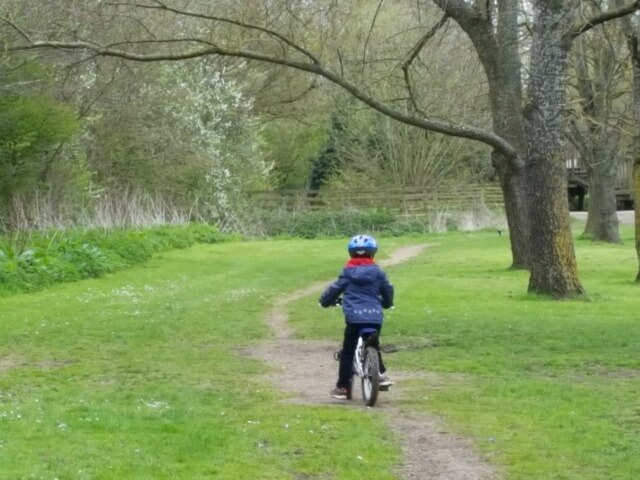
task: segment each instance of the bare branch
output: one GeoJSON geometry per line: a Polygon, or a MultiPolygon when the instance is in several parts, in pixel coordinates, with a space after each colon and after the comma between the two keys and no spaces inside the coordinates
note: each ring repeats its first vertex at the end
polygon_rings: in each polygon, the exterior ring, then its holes
{"type": "Polygon", "coordinates": [[[444,26],[449,18],[449,14],[445,13],[439,22],[434,25],[416,44],[410,52],[406,59],[401,66],[403,73],[406,87],[408,91],[410,100],[415,111],[425,115],[418,107],[413,87],[410,76],[409,68],[413,62],[430,39],[438,32],[438,30],[444,26]]]}
{"type": "Polygon", "coordinates": [[[223,17],[205,14],[198,12],[194,12],[171,7],[158,0],[152,0],[156,5],[133,4],[127,3],[107,3],[113,6],[133,6],[146,9],[168,11],[180,15],[225,23],[238,26],[246,29],[259,31],[275,38],[301,53],[308,58],[315,64],[320,64],[320,61],[310,52],[278,32],[272,30],[258,25],[243,22],[223,17]]]}
{"type": "Polygon", "coordinates": [[[471,5],[464,0],[434,0],[434,3],[440,7],[444,11],[448,13],[457,20],[458,15],[468,16],[473,14],[473,10],[471,5]]]}
{"type": "Polygon", "coordinates": [[[418,41],[409,54],[403,64],[403,69],[411,64],[419,54],[429,40],[437,33],[440,28],[442,28],[450,17],[446,12],[438,22],[418,41]]]}
{"type": "Polygon", "coordinates": [[[28,34],[15,23],[12,18],[2,17],[0,17],[0,20],[6,23],[7,24],[17,32],[22,37],[29,43],[32,43],[32,41],[28,34]]]}
{"type": "Polygon", "coordinates": [[[572,39],[586,32],[603,23],[620,18],[640,10],[640,0],[636,0],[632,3],[618,8],[608,10],[607,12],[602,12],[594,16],[581,25],[575,26],[568,34],[569,38],[572,39]]]}
{"type": "Polygon", "coordinates": [[[366,63],[366,57],[368,45],[374,28],[379,14],[383,6],[384,0],[380,0],[371,23],[367,36],[364,43],[362,57],[362,72],[363,76],[366,63]]]}
{"type": "Polygon", "coordinates": [[[318,87],[317,81],[316,81],[315,77],[309,85],[305,89],[298,93],[287,98],[275,101],[271,103],[262,103],[260,108],[269,108],[273,106],[280,106],[288,104],[293,104],[305,97],[318,87]]]}
{"type": "Polygon", "coordinates": [[[85,50],[101,56],[115,57],[138,62],[171,61],[176,61],[212,55],[242,58],[280,65],[321,76],[339,86],[370,107],[387,116],[400,122],[423,129],[458,137],[474,140],[490,145],[509,159],[515,160],[518,154],[510,143],[501,137],[490,131],[467,125],[435,120],[422,116],[410,115],[396,110],[370,96],[355,85],[336,73],[315,62],[311,63],[292,60],[252,51],[226,48],[207,42],[200,42],[207,46],[177,53],[143,54],[99,46],[88,42],[33,41],[26,45],[9,47],[9,51],[20,51],[49,48],[67,50],[85,50]]]}

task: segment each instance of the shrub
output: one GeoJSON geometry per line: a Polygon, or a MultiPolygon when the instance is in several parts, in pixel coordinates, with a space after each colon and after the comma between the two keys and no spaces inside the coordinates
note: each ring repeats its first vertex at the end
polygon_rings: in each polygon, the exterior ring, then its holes
{"type": "Polygon", "coordinates": [[[253,235],[257,235],[269,237],[280,236],[303,238],[314,238],[324,236],[348,236],[360,232],[374,232],[389,231],[390,227],[396,220],[396,215],[388,210],[357,210],[328,211],[311,211],[266,210],[255,213],[251,220],[251,225],[245,229],[250,231],[253,235]]]}
{"type": "Polygon", "coordinates": [[[220,234],[216,228],[211,225],[195,225],[157,227],[147,230],[117,230],[59,231],[43,233],[17,233],[10,237],[0,238],[0,292],[13,292],[37,290],[57,282],[74,281],[86,278],[96,277],[147,261],[155,252],[185,248],[196,243],[214,243],[226,240],[227,236],[220,234]]]}
{"type": "Polygon", "coordinates": [[[396,235],[441,232],[453,230],[461,230],[493,228],[504,223],[504,215],[495,213],[483,205],[466,212],[452,211],[434,211],[422,216],[409,216],[386,209],[370,209],[366,210],[350,209],[336,211],[326,210],[293,210],[279,209],[254,211],[244,220],[246,233],[253,236],[263,236],[267,237],[282,236],[304,238],[313,238],[325,236],[348,236],[362,232],[378,234],[396,235]]]}

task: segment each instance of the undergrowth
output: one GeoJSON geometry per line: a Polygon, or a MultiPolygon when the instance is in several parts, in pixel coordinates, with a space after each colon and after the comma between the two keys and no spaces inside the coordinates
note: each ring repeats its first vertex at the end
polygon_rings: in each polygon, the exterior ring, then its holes
{"type": "Polygon", "coordinates": [[[254,236],[303,238],[307,239],[336,236],[349,236],[362,232],[395,236],[419,233],[441,233],[449,231],[466,231],[488,229],[504,230],[507,226],[503,214],[492,211],[483,204],[478,204],[465,211],[441,209],[434,209],[423,215],[407,215],[384,208],[370,209],[308,210],[304,209],[291,211],[286,209],[262,210],[254,210],[244,220],[245,230],[254,236]]]}
{"type": "Polygon", "coordinates": [[[0,238],[0,295],[15,292],[34,291],[56,283],[99,277],[107,273],[118,271],[128,267],[146,262],[154,253],[172,249],[182,249],[197,243],[217,243],[229,237],[222,234],[213,226],[198,224],[189,224],[182,226],[160,226],[142,230],[59,230],[47,232],[16,232],[0,238]]]}

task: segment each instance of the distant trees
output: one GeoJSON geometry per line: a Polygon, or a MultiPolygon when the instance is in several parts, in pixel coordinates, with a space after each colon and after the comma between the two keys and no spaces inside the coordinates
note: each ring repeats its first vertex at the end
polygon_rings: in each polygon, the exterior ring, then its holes
{"type": "Polygon", "coordinates": [[[0,61],[0,206],[6,206],[13,196],[27,192],[49,179],[56,169],[54,164],[62,159],[60,153],[64,145],[78,131],[78,124],[74,112],[55,98],[47,81],[47,73],[43,66],[35,62],[14,62],[4,56],[0,61]]]}
{"type": "MultiPolygon", "coordinates": [[[[622,174],[629,170],[632,151],[633,136],[629,127],[634,124],[633,113],[633,85],[632,63],[624,36],[624,25],[633,23],[633,16],[626,16],[621,21],[605,23],[580,36],[574,44],[569,82],[568,136],[579,153],[583,167],[587,169],[589,183],[588,196],[588,219],[583,236],[598,241],[617,243],[621,240],[618,230],[616,189],[623,181],[622,174]]],[[[616,0],[616,2],[592,2],[584,7],[587,12],[600,13],[609,5],[622,5],[626,2],[616,0]]]]}
{"type": "MultiPolygon", "coordinates": [[[[63,206],[69,221],[95,208],[96,202],[138,196],[170,203],[193,217],[214,219],[232,229],[235,220],[234,208],[244,201],[243,192],[270,187],[271,167],[260,152],[262,122],[256,114],[248,86],[252,79],[228,73],[234,65],[213,60],[186,62],[180,65],[158,63],[133,66],[117,59],[101,57],[86,58],[80,53],[70,55],[53,50],[37,57],[42,73],[35,81],[13,83],[7,75],[0,79],[0,94],[17,89],[16,85],[29,85],[19,102],[16,109],[4,108],[0,111],[7,145],[13,142],[9,128],[16,128],[24,122],[16,122],[15,114],[34,117],[33,122],[40,122],[42,131],[26,149],[24,143],[17,143],[20,155],[12,152],[16,168],[6,162],[0,172],[2,179],[0,201],[5,221],[10,221],[7,212],[16,194],[20,194],[21,204],[55,200],[76,202],[75,207],[63,206]],[[60,170],[63,161],[70,167],[62,179],[60,170]],[[46,87],[47,99],[37,92],[46,87]]],[[[2,6],[15,18],[29,18],[30,26],[41,30],[54,23],[60,28],[75,29],[76,35],[92,34],[106,41],[144,32],[144,27],[133,18],[102,16],[98,5],[76,0],[56,0],[43,4],[7,0],[2,6]]],[[[33,64],[34,54],[18,56],[5,51],[6,62],[33,64]]],[[[152,25],[157,33],[170,27],[158,20],[152,25]]]]}
{"type": "Polygon", "coordinates": [[[186,208],[197,202],[199,213],[226,222],[233,221],[233,208],[246,192],[268,187],[270,168],[259,153],[259,123],[252,111],[252,99],[245,96],[240,84],[222,74],[218,65],[206,60],[179,64],[156,64],[129,82],[136,87],[129,91],[127,103],[117,108],[102,104],[102,115],[90,128],[90,134],[97,137],[93,143],[92,165],[100,175],[101,184],[115,188],[125,186],[159,192],[186,208]]]}

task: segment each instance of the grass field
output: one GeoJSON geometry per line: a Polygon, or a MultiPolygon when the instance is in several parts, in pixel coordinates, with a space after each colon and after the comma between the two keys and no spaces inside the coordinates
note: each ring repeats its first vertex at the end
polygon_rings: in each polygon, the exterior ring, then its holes
{"type": "MultiPolygon", "coordinates": [[[[400,451],[395,439],[366,410],[288,405],[281,402],[281,394],[257,376],[268,367],[239,355],[238,348],[270,335],[262,320],[275,298],[313,282],[335,277],[344,261],[344,239],[303,241],[237,242],[194,247],[157,256],[149,264],[100,279],[56,286],[43,292],[4,298],[0,308],[0,478],[87,478],[361,479],[391,479],[400,451]]],[[[588,299],[558,302],[526,295],[527,274],[506,270],[509,260],[508,239],[493,232],[382,239],[383,251],[404,244],[427,242],[432,245],[420,258],[387,270],[397,290],[397,308],[389,313],[382,342],[399,350],[385,357],[390,370],[416,371],[405,406],[441,417],[449,428],[468,435],[506,477],[526,479],[636,479],[640,474],[640,322],[638,315],[637,263],[630,229],[622,231],[626,245],[614,246],[577,241],[577,255],[588,299]]],[[[340,338],[340,327],[317,308],[316,298],[308,298],[291,305],[291,323],[307,338],[340,338]]]]}
{"type": "MultiPolygon", "coordinates": [[[[505,271],[509,259],[507,240],[490,233],[451,235],[430,240],[434,245],[418,260],[389,271],[397,290],[397,307],[388,315],[383,342],[400,350],[386,356],[390,368],[415,371],[419,377],[412,382],[413,400],[407,403],[415,408],[439,415],[461,432],[471,436],[486,455],[499,465],[509,478],[532,479],[631,479],[640,477],[640,317],[638,313],[640,286],[634,283],[637,261],[630,230],[624,230],[625,245],[613,246],[578,240],[576,245],[582,280],[588,293],[587,299],[558,302],[525,294],[528,277],[525,272],[505,271]]],[[[322,338],[335,333],[330,325],[307,321],[312,311],[305,301],[295,305],[295,317],[307,336],[322,338]]]]}

